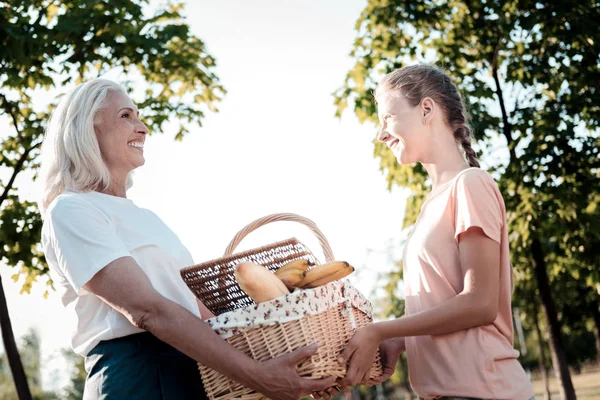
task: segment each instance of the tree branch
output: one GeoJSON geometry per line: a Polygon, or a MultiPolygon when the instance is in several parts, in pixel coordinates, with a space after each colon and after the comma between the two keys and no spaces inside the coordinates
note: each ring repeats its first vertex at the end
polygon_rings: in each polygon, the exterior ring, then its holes
{"type": "Polygon", "coordinates": [[[3,193],[0,197],[0,208],[5,200],[8,196],[9,191],[11,190],[17,175],[22,169],[24,164],[27,160],[29,156],[30,152],[41,145],[42,141],[39,141],[34,145],[26,150],[20,158],[15,166],[11,177],[4,189],[3,193]]]}
{"type": "Polygon", "coordinates": [[[11,103],[6,97],[4,94],[0,93],[0,97],[3,99],[3,103],[7,106],[3,107],[6,111],[11,117],[19,138],[22,138],[21,131],[19,130],[17,117],[16,116],[14,112],[14,108],[12,107],[11,103]]]}
{"type": "Polygon", "coordinates": [[[501,110],[503,123],[503,133],[506,138],[510,154],[511,160],[515,160],[516,156],[514,148],[514,140],[512,136],[512,126],[509,121],[502,90],[500,84],[499,76],[498,71],[498,62],[500,46],[502,42],[502,38],[500,38],[497,43],[492,59],[492,67],[493,77],[495,82],[496,88],[495,92],[498,97],[499,102],[501,110]]]}
{"type": "Polygon", "coordinates": [[[30,27],[39,26],[39,23],[42,17],[47,15],[47,11],[48,7],[43,7],[45,8],[38,9],[38,15],[36,19],[30,26],[30,27]]]}
{"type": "Polygon", "coordinates": [[[4,290],[2,286],[2,281],[0,276],[0,326],[2,334],[3,342],[11,371],[15,384],[18,397],[21,400],[31,400],[32,398],[27,379],[17,347],[13,331],[4,290]]]}

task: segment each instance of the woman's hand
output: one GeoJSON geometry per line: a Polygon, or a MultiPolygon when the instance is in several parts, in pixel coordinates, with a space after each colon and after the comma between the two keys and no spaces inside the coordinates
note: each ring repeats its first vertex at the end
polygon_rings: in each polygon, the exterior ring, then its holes
{"type": "Polygon", "coordinates": [[[376,330],[376,324],[371,324],[357,330],[349,342],[346,347],[338,357],[340,363],[348,364],[346,376],[341,380],[340,385],[342,390],[360,383],[369,381],[371,368],[375,359],[380,340],[376,330]]]}
{"type": "Polygon", "coordinates": [[[311,393],[321,392],[335,384],[335,377],[316,379],[303,378],[299,375],[296,366],[303,361],[316,353],[318,349],[317,345],[306,346],[291,353],[280,356],[260,363],[259,369],[256,373],[256,379],[258,384],[262,388],[258,391],[269,399],[278,400],[296,400],[311,393]]]}
{"type": "Polygon", "coordinates": [[[315,380],[301,377],[296,369],[296,365],[316,352],[318,346],[303,347],[291,353],[263,362],[257,362],[229,344],[217,335],[208,324],[180,305],[162,296],[155,290],[147,276],[132,257],[122,257],[110,263],[96,274],[84,287],[126,317],[134,326],[148,331],[164,342],[169,344],[195,360],[250,388],[255,390],[274,400],[296,400],[305,395],[327,389],[336,383],[334,377],[315,380]]]}

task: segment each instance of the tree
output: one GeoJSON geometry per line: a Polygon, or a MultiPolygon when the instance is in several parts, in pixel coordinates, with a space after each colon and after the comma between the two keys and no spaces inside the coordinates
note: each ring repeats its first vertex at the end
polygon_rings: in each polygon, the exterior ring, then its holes
{"type": "MultiPolygon", "coordinates": [[[[391,318],[399,318],[405,314],[405,303],[404,294],[399,292],[400,286],[403,282],[403,262],[396,259],[398,251],[395,246],[402,248],[406,245],[406,240],[402,239],[399,244],[394,244],[394,241],[390,241],[386,247],[385,252],[388,262],[394,266],[391,270],[377,273],[377,282],[386,282],[383,288],[383,296],[377,296],[375,290],[372,295],[375,299],[374,315],[378,314],[379,319],[384,320],[391,318]]],[[[405,352],[400,357],[396,366],[396,370],[390,379],[382,384],[385,392],[389,395],[393,392],[402,392],[405,399],[411,399],[413,394],[409,381],[408,364],[405,352]]],[[[406,236],[407,232],[403,232],[403,236],[406,236]]]]}
{"type": "MultiPolygon", "coordinates": [[[[57,101],[42,105],[36,100],[46,91],[62,94],[75,83],[99,76],[111,70],[123,71],[131,80],[123,83],[129,90],[135,85],[146,89],[136,100],[145,121],[152,131],[160,132],[167,122],[177,121],[179,126],[175,139],[180,141],[192,125],[201,124],[206,110],[216,111],[216,105],[225,93],[215,73],[215,59],[206,51],[204,43],[191,32],[183,17],[183,5],[171,2],[159,10],[150,9],[149,0],[88,1],[84,0],[15,0],[0,3],[0,114],[2,127],[0,137],[0,262],[17,269],[12,279],[24,278],[23,291],[28,292],[33,282],[43,275],[51,288],[52,282],[46,275],[48,269],[39,245],[41,220],[35,203],[19,195],[16,178],[21,174],[28,179],[35,178],[39,163],[38,157],[46,120],[57,101]]],[[[13,334],[3,326],[2,333],[8,353],[16,364],[13,334]]],[[[24,382],[17,368],[13,372],[17,381],[24,382]]],[[[0,322],[6,322],[9,314],[1,313],[0,322]]],[[[5,302],[4,296],[0,296],[0,302],[5,302]]]]}
{"type": "MultiPolygon", "coordinates": [[[[37,331],[30,329],[21,339],[20,351],[23,356],[23,363],[27,376],[32,395],[32,399],[37,400],[54,400],[59,398],[54,392],[42,390],[41,379],[42,364],[41,355],[41,340],[37,331]]],[[[19,398],[15,389],[14,383],[12,381],[12,376],[11,371],[7,364],[7,354],[2,354],[0,358],[0,398],[7,400],[15,400],[19,398]]]]}
{"type": "Polygon", "coordinates": [[[64,400],[79,400],[83,398],[83,395],[87,373],[84,367],[84,358],[69,349],[62,351],[64,356],[71,366],[72,369],[70,377],[70,381],[68,385],[65,389],[65,395],[64,400]]]}
{"type": "MultiPolygon", "coordinates": [[[[438,1],[370,0],[356,23],[357,35],[351,54],[356,64],[347,74],[344,85],[334,94],[338,117],[350,105],[361,122],[377,122],[376,106],[372,94],[381,75],[410,63],[434,61],[448,70],[469,103],[478,146],[490,171],[497,178],[507,206],[513,264],[521,276],[533,279],[537,286],[549,334],[552,363],[561,386],[561,398],[575,399],[575,394],[571,380],[551,282],[561,272],[568,273],[590,289],[600,282],[597,266],[600,226],[596,222],[600,213],[600,160],[599,153],[600,93],[595,82],[600,78],[599,58],[600,28],[596,22],[600,14],[597,2],[531,1],[438,1]]],[[[375,156],[381,160],[381,169],[387,173],[388,185],[399,185],[413,189],[413,195],[408,199],[405,226],[413,225],[429,183],[422,166],[398,166],[391,153],[381,144],[375,143],[375,156]]]]}
{"type": "Polygon", "coordinates": [[[4,347],[6,351],[6,354],[12,374],[16,391],[20,400],[31,400],[31,394],[23,366],[19,354],[15,340],[9,315],[6,299],[0,277],[0,329],[2,333],[4,347]]]}
{"type": "Polygon", "coordinates": [[[544,346],[544,342],[542,337],[541,330],[539,324],[539,320],[537,312],[534,312],[533,316],[534,320],[534,325],[539,346],[540,365],[540,369],[544,386],[544,400],[550,400],[550,390],[548,374],[546,363],[546,358],[544,346]]]}

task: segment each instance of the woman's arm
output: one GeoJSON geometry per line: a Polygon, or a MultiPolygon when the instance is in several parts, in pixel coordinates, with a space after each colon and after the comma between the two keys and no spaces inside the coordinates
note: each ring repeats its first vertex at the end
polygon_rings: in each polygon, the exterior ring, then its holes
{"type": "Polygon", "coordinates": [[[458,295],[435,307],[418,313],[395,320],[376,323],[373,327],[381,341],[389,338],[401,336],[437,335],[449,333],[491,323],[496,319],[498,311],[500,270],[500,247],[498,243],[486,236],[480,228],[474,227],[459,235],[459,249],[460,263],[464,278],[464,288],[458,295]]]}
{"type": "Polygon", "coordinates": [[[295,399],[312,392],[325,389],[333,384],[334,378],[311,380],[300,377],[295,365],[316,352],[316,346],[302,348],[293,353],[264,362],[256,362],[230,345],[213,332],[209,325],[181,306],[167,299],[154,290],[148,278],[132,257],[122,257],[110,263],[96,274],[84,287],[123,315],[135,326],[148,331],[161,340],[171,345],[195,360],[222,373],[240,383],[274,399],[295,399]]]}

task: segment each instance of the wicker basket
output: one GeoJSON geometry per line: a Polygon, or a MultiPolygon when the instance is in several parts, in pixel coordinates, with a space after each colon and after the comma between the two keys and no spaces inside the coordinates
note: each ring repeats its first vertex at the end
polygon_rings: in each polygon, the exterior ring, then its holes
{"type": "MultiPolygon", "coordinates": [[[[237,234],[227,248],[224,257],[182,269],[181,276],[192,291],[216,317],[207,321],[222,337],[239,350],[258,361],[266,360],[292,351],[315,342],[319,343],[318,352],[297,367],[302,376],[315,379],[332,376],[345,377],[346,366],[338,363],[336,359],[356,329],[371,323],[370,306],[367,300],[346,282],[337,282],[315,289],[297,290],[285,297],[293,298],[296,305],[310,294],[319,297],[319,289],[323,296],[332,297],[331,293],[341,293],[346,303],[333,304],[329,307],[291,321],[280,322],[276,319],[252,326],[232,329],[215,329],[215,325],[241,312],[250,314],[264,312],[280,300],[257,304],[242,291],[233,275],[235,266],[240,262],[249,261],[263,265],[273,272],[292,260],[304,258],[318,264],[318,260],[307,247],[294,238],[239,253],[231,254],[245,236],[259,227],[275,221],[294,221],[308,226],[319,240],[327,262],[333,261],[334,257],[327,239],[313,222],[295,214],[275,214],[258,219],[248,225],[237,234]],[[368,307],[360,307],[349,297],[345,300],[346,292],[362,298],[361,304],[368,307]]],[[[213,400],[230,399],[242,399],[246,400],[263,399],[263,395],[243,386],[206,366],[199,364],[203,382],[208,397],[213,400]]],[[[371,378],[380,377],[382,370],[379,353],[371,371],[371,378]]]]}

